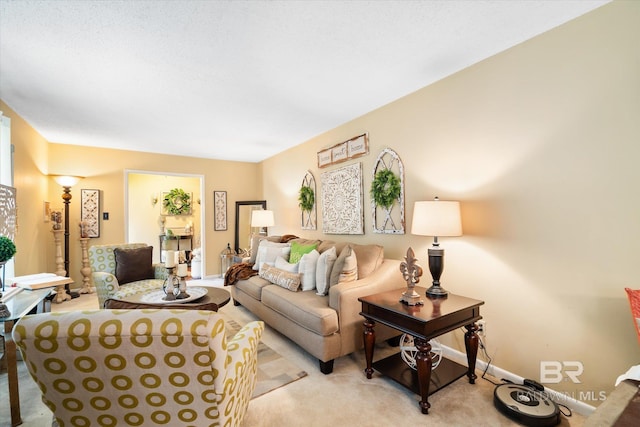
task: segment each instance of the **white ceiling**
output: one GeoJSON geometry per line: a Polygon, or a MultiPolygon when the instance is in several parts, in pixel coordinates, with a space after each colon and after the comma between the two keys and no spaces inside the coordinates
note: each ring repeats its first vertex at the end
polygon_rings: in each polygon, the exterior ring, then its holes
{"type": "Polygon", "coordinates": [[[254,162],[260,161],[399,98],[602,5],[609,1],[572,0],[322,1],[20,1],[0,0],[0,97],[50,142],[254,162]]]}

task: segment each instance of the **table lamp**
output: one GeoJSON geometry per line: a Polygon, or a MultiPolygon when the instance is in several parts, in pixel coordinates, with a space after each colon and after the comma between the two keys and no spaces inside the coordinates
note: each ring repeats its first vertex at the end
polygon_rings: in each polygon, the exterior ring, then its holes
{"type": "Polygon", "coordinates": [[[253,210],[251,218],[251,227],[264,228],[274,226],[274,216],[273,211],[269,210],[253,210]]]}
{"type": "Polygon", "coordinates": [[[444,249],[439,247],[438,237],[445,237],[462,236],[462,230],[459,201],[442,201],[437,197],[432,201],[416,201],[414,207],[411,233],[415,235],[434,236],[433,246],[428,249],[429,268],[433,280],[432,285],[426,292],[428,297],[438,298],[447,296],[448,292],[442,288],[440,280],[443,270],[444,249]]]}

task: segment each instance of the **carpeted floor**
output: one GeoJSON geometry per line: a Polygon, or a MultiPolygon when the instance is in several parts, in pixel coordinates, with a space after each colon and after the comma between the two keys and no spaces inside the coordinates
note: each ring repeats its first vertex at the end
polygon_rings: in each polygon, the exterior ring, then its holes
{"type": "MultiPolygon", "coordinates": [[[[401,424],[420,426],[518,426],[521,425],[503,416],[493,406],[493,384],[479,378],[474,386],[463,378],[430,396],[431,409],[428,415],[421,414],[418,406],[419,396],[377,373],[368,381],[363,372],[365,361],[363,351],[337,359],[332,374],[324,376],[319,370],[317,360],[302,350],[295,344],[267,326],[262,340],[270,348],[307,374],[295,381],[252,399],[243,427],[296,427],[302,425],[314,427],[369,426],[393,426],[401,424]]],[[[50,426],[51,416],[36,396],[38,392],[25,369],[21,369],[20,378],[22,410],[24,422],[23,426],[38,427],[50,426]]],[[[241,325],[257,318],[242,307],[236,307],[230,302],[220,311],[241,325]]],[[[0,427],[9,426],[8,403],[6,397],[6,374],[0,376],[0,427]]],[[[53,311],[68,309],[73,305],[79,309],[90,308],[98,303],[91,303],[92,295],[82,295],[81,297],[53,307],[53,311]]],[[[562,417],[561,426],[583,426],[585,417],[575,414],[570,418],[562,417]]],[[[398,350],[383,344],[376,347],[375,358],[381,358],[398,350]]]]}

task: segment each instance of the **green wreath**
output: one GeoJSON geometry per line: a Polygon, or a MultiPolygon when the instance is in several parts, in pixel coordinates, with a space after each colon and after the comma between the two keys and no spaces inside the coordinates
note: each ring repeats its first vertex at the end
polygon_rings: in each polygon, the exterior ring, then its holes
{"type": "Polygon", "coordinates": [[[315,200],[314,190],[309,186],[303,185],[300,189],[298,198],[299,202],[299,205],[303,212],[311,212],[314,206],[315,200]]]}
{"type": "Polygon", "coordinates": [[[373,199],[376,204],[387,209],[390,208],[399,197],[401,193],[401,187],[400,180],[390,169],[382,169],[376,173],[372,182],[370,192],[373,199]]]}
{"type": "Polygon", "coordinates": [[[183,190],[178,188],[174,188],[165,195],[163,199],[163,205],[169,215],[178,215],[189,214],[191,209],[191,203],[189,194],[183,190]]]}

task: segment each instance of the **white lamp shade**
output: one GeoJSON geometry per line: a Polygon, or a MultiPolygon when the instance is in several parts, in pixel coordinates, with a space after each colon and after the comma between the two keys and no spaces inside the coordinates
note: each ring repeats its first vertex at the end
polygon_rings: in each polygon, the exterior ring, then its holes
{"type": "Polygon", "coordinates": [[[78,176],[60,175],[53,175],[54,180],[60,185],[64,187],[71,187],[78,183],[80,179],[82,179],[83,178],[78,176]]]}
{"type": "Polygon", "coordinates": [[[411,233],[415,235],[434,236],[462,236],[462,231],[460,209],[460,204],[456,201],[445,201],[435,200],[433,201],[421,201],[415,202],[413,214],[411,233]]]}
{"type": "Polygon", "coordinates": [[[274,225],[274,218],[273,211],[267,210],[254,210],[252,212],[251,223],[251,227],[270,227],[274,225]]]}

